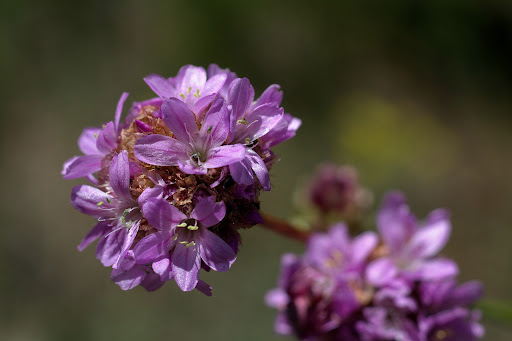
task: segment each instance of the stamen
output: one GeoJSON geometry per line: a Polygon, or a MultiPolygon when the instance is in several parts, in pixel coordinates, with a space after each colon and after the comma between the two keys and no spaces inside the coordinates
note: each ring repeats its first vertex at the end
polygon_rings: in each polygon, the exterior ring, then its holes
{"type": "Polygon", "coordinates": [[[244,116],[243,118],[242,118],[238,120],[237,121],[238,124],[241,124],[248,125],[248,123],[246,119],[245,118],[244,116]]]}
{"type": "Polygon", "coordinates": [[[178,223],[177,227],[186,227],[188,224],[185,222],[183,222],[179,224],[178,223]]]}
{"type": "Polygon", "coordinates": [[[188,225],[187,228],[188,229],[193,231],[198,230],[198,226],[197,225],[193,225],[192,227],[192,225],[188,225]]]}
{"type": "Polygon", "coordinates": [[[178,94],[184,99],[186,99],[186,95],[182,93],[178,94]]]}

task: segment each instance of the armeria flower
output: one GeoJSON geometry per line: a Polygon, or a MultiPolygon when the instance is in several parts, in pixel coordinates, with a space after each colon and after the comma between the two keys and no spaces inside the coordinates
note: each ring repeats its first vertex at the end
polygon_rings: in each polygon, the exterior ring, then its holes
{"type": "Polygon", "coordinates": [[[185,291],[190,291],[198,285],[201,260],[208,267],[216,271],[227,271],[236,259],[235,252],[225,241],[208,229],[218,223],[225,217],[225,206],[223,202],[216,202],[213,196],[199,199],[189,218],[167,202],[157,198],[149,199],[143,212],[151,211],[149,222],[160,231],[150,235],[141,240],[134,249],[136,262],[140,264],[153,263],[155,272],[166,278],[173,277],[180,288],[185,291]],[[154,261],[158,261],[156,268],[154,261]]]}
{"type": "Polygon", "coordinates": [[[223,145],[229,132],[229,119],[226,105],[220,99],[213,103],[204,120],[200,130],[198,129],[195,117],[186,104],[176,99],[172,98],[163,102],[161,111],[163,119],[176,138],[153,134],[137,140],[134,152],[138,159],[149,164],[160,166],[177,166],[184,172],[188,174],[205,174],[209,168],[216,168],[225,166],[243,159],[245,155],[245,149],[241,144],[229,145],[223,145]]]}
{"type": "Polygon", "coordinates": [[[261,222],[259,195],[262,189],[270,189],[269,170],[276,159],[270,147],[293,136],[299,125],[299,120],[284,114],[279,106],[282,96],[278,85],[272,85],[255,102],[252,97],[235,99],[230,91],[237,88],[252,89],[247,78],[242,81],[231,71],[211,64],[207,72],[201,67],[188,65],[180,69],[176,77],[166,78],[153,74],[144,79],[158,97],[133,103],[123,123],[119,120],[127,93],[121,97],[114,120],[102,128],[87,128],[79,139],[79,146],[85,155],[72,158],[64,164],[63,174],[65,178],[87,177],[95,186],[76,186],[72,194],[72,205],[80,211],[100,220],[79,245],[80,251],[99,237],[96,255],[103,264],[114,268],[111,278],[125,291],[139,285],[149,290],[155,289],[167,281],[174,280],[185,292],[196,288],[207,295],[211,295],[211,286],[199,280],[200,270],[227,271],[234,261],[240,244],[240,231],[261,222]],[[230,170],[230,164],[246,163],[244,176],[239,169],[230,170]],[[232,121],[234,108],[242,123],[232,121]],[[159,245],[159,252],[149,250],[152,244],[159,245]],[[254,172],[260,181],[253,181],[254,172]]]}
{"type": "Polygon", "coordinates": [[[102,129],[98,128],[88,128],[84,129],[78,140],[78,145],[84,156],[76,156],[66,162],[61,173],[64,179],[73,179],[83,177],[88,177],[94,184],[97,180],[90,176],[102,168],[102,161],[105,156],[115,151],[118,145],[118,141],[121,128],[119,123],[124,103],[129,93],[123,93],[117,105],[114,121],[108,122],[102,129]]]}
{"type": "Polygon", "coordinates": [[[344,225],[335,225],[325,234],[314,233],[308,241],[307,249],[302,257],[287,254],[282,257],[282,269],[277,288],[269,292],[266,297],[267,304],[279,310],[274,330],[278,333],[288,335],[292,334],[302,340],[388,341],[479,340],[485,332],[479,323],[480,312],[469,307],[481,296],[481,285],[476,281],[457,286],[455,271],[444,271],[437,275],[431,274],[432,264],[449,261],[438,257],[436,253],[446,243],[446,239],[427,238],[423,235],[446,236],[450,224],[444,211],[436,211],[421,228],[417,226],[401,195],[394,193],[387,196],[377,220],[381,241],[370,231],[351,239],[344,225]],[[411,258],[404,263],[402,257],[405,248],[411,258]],[[403,238],[403,229],[411,229],[408,238],[403,238]],[[388,239],[391,234],[396,239],[388,239]]]}
{"type": "Polygon", "coordinates": [[[78,185],[73,188],[71,199],[71,203],[78,211],[98,218],[99,222],[83,240],[77,249],[82,250],[95,240],[101,237],[96,250],[96,257],[106,266],[119,267],[121,261],[130,248],[137,234],[142,216],[139,203],[132,198],[130,191],[130,172],[127,152],[123,151],[113,157],[109,173],[110,187],[107,193],[97,188],[85,185],[78,185]]]}

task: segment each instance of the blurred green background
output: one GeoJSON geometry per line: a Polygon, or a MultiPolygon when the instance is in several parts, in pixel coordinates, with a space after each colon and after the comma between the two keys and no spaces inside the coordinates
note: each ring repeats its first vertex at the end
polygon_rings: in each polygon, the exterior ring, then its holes
{"type": "MultiPolygon", "coordinates": [[[[60,1],[0,1],[0,72],[1,174],[0,303],[0,340],[281,340],[271,332],[275,312],[263,305],[263,294],[275,285],[281,252],[302,252],[302,246],[258,227],[243,232],[244,245],[235,264],[227,274],[211,273],[203,277],[214,286],[214,297],[208,298],[198,293],[183,293],[172,283],[152,294],[140,288],[125,293],[109,280],[109,272],[94,258],[94,246],[79,254],[75,247],[95,222],[74,210],[69,203],[70,188],[83,181],[63,181],[59,175],[63,161],[79,152],[75,142],[84,126],[97,126],[113,118],[114,108],[122,91],[131,92],[130,101],[146,99],[152,94],[141,78],[153,72],[171,77],[183,64],[207,65],[214,62],[250,79],[258,94],[273,82],[283,86],[285,110],[304,120],[297,137],[276,149],[282,159],[272,170],[273,191],[261,195],[263,210],[281,217],[291,216],[293,188],[324,159],[358,166],[363,184],[374,190],[376,206],[387,189],[401,189],[406,193],[415,212],[422,218],[433,208],[446,207],[452,211],[454,234],[444,253],[460,262],[462,280],[482,279],[488,298],[512,302],[512,227],[512,183],[509,176],[512,168],[512,2],[505,0],[467,1],[262,1],[60,1]]],[[[486,318],[487,340],[512,340],[512,329],[486,318]]]]}

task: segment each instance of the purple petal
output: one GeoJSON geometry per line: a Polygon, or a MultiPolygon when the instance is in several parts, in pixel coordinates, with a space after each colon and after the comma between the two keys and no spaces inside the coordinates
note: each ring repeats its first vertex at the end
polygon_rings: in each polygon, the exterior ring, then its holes
{"type": "Polygon", "coordinates": [[[101,154],[97,148],[96,144],[96,140],[98,136],[102,129],[95,127],[91,127],[89,128],[85,128],[82,132],[78,140],[78,145],[83,154],[88,155],[101,154]]]}
{"type": "Polygon", "coordinates": [[[201,241],[199,245],[199,250],[203,261],[211,268],[216,271],[224,272],[229,270],[229,269],[236,259],[236,255],[230,246],[225,241],[215,234],[207,229],[203,229],[201,232],[201,241]]]}
{"type": "Polygon", "coordinates": [[[378,238],[376,234],[372,232],[366,232],[353,239],[351,250],[352,250],[352,261],[358,264],[364,261],[375,248],[378,243],[378,238]]]}
{"type": "Polygon", "coordinates": [[[229,165],[236,162],[241,161],[245,156],[245,150],[246,148],[242,145],[238,144],[236,145],[227,145],[216,147],[211,149],[207,159],[203,166],[207,168],[217,168],[229,165]]]}
{"type": "Polygon", "coordinates": [[[152,187],[147,187],[138,198],[137,200],[140,207],[144,210],[143,206],[148,199],[152,198],[156,198],[163,199],[164,195],[164,189],[162,186],[156,185],[155,187],[151,188],[152,187]]]}
{"type": "Polygon", "coordinates": [[[152,132],[152,128],[150,125],[143,122],[139,120],[135,119],[135,124],[140,133],[145,133],[152,132]]]}
{"type": "Polygon", "coordinates": [[[106,193],[96,188],[86,185],[77,185],[72,189],[71,198],[71,203],[73,207],[82,213],[93,216],[100,217],[105,217],[111,215],[110,211],[105,208],[110,208],[110,204],[107,203],[111,201],[112,197],[106,193]]]}
{"type": "Polygon", "coordinates": [[[198,282],[198,277],[200,268],[201,258],[198,252],[198,248],[195,246],[187,247],[178,243],[172,255],[172,272],[173,270],[175,281],[182,291],[190,291],[194,289],[198,282]]]}
{"type": "Polygon", "coordinates": [[[144,78],[144,80],[149,87],[161,98],[168,98],[174,96],[176,91],[174,87],[169,80],[157,74],[152,74],[144,78]]]}
{"type": "Polygon", "coordinates": [[[483,287],[481,282],[477,281],[472,281],[465,283],[456,288],[451,298],[453,304],[464,306],[473,304],[477,300],[483,295],[483,287]]]}
{"type": "Polygon", "coordinates": [[[394,192],[387,194],[381,207],[377,215],[377,227],[383,239],[389,246],[392,251],[400,251],[408,240],[417,229],[414,216],[410,213],[409,209],[402,194],[398,192],[394,192]]]}
{"type": "Polygon", "coordinates": [[[227,108],[223,99],[219,98],[214,101],[211,108],[206,115],[203,122],[200,133],[201,136],[205,141],[203,149],[206,150],[222,145],[226,139],[229,133],[229,114],[227,108]]]}
{"type": "Polygon", "coordinates": [[[117,142],[118,136],[113,121],[108,122],[99,134],[96,140],[96,145],[98,150],[103,154],[109,154],[117,148],[117,142]]]}
{"type": "Polygon", "coordinates": [[[96,250],[96,258],[99,259],[104,266],[112,266],[116,261],[119,257],[125,236],[127,234],[127,230],[124,228],[120,228],[113,232],[112,232],[99,240],[96,250]]]}
{"type": "Polygon", "coordinates": [[[62,173],[64,179],[74,179],[87,176],[100,170],[101,169],[103,156],[101,155],[84,155],[79,157],[75,157],[67,161],[64,165],[64,167],[61,173],[62,173]]]}
{"type": "Polygon", "coordinates": [[[177,165],[179,160],[185,160],[189,159],[187,146],[175,139],[167,136],[154,134],[152,135],[146,136],[136,141],[134,149],[134,154],[136,158],[146,163],[159,166],[173,166],[177,165]]]}
{"type": "Polygon", "coordinates": [[[278,105],[280,105],[283,97],[283,94],[281,90],[280,92],[280,86],[276,84],[272,84],[266,89],[258,99],[253,107],[257,107],[264,104],[269,103],[274,103],[278,105]]]}
{"type": "Polygon", "coordinates": [[[246,158],[239,162],[233,163],[229,165],[230,173],[234,181],[240,184],[246,185],[250,185],[254,183],[254,179],[250,161],[246,158]]]}
{"type": "Polygon", "coordinates": [[[368,282],[378,287],[382,286],[388,283],[395,278],[398,273],[398,270],[394,264],[389,259],[385,258],[380,259],[376,260],[369,264],[366,270],[366,275],[368,282]]]}
{"type": "Polygon", "coordinates": [[[163,119],[168,127],[174,134],[178,140],[186,144],[196,140],[199,133],[194,113],[189,109],[188,105],[176,98],[171,98],[163,102],[161,109],[163,119]]]}
{"type": "Polygon", "coordinates": [[[162,281],[166,281],[170,280],[173,276],[172,269],[172,264],[170,259],[168,255],[167,256],[159,260],[152,263],[152,267],[156,274],[160,275],[160,280],[162,281]]]}
{"type": "Polygon", "coordinates": [[[285,113],[282,118],[280,122],[269,132],[261,138],[260,143],[263,148],[270,148],[291,138],[295,136],[296,132],[301,125],[302,121],[301,120],[290,115],[285,113]]]}
{"type": "Polygon", "coordinates": [[[210,105],[212,101],[216,98],[217,94],[211,94],[207,96],[203,96],[200,98],[193,104],[192,109],[198,119],[203,116],[202,115],[203,111],[210,105]]]}
{"type": "Polygon", "coordinates": [[[172,228],[177,224],[188,217],[177,208],[165,200],[160,198],[148,198],[142,206],[142,211],[144,216],[152,226],[158,229],[163,230],[170,233],[172,228]]]}
{"type": "Polygon", "coordinates": [[[82,251],[89,245],[101,236],[104,235],[109,228],[109,226],[108,222],[102,221],[103,222],[98,222],[92,230],[86,235],[82,241],[77,247],[78,251],[82,251]]]}
{"type": "Polygon", "coordinates": [[[171,236],[168,234],[157,233],[153,233],[145,237],[136,244],[133,250],[134,256],[138,264],[145,264],[154,262],[166,256],[170,249],[170,244],[171,236]]]}
{"type": "Polygon", "coordinates": [[[121,95],[116,108],[114,124],[115,129],[116,133],[120,133],[119,124],[123,108],[124,103],[129,95],[129,93],[125,92],[121,95]]]}
{"type": "Polygon", "coordinates": [[[438,210],[431,213],[425,225],[414,234],[408,245],[409,252],[413,258],[423,258],[430,257],[438,253],[446,244],[450,236],[451,226],[448,213],[444,210],[438,210]]]}
{"type": "Polygon", "coordinates": [[[120,253],[117,260],[113,266],[113,268],[118,268],[120,264],[120,263],[125,255],[131,247],[136,236],[139,228],[140,221],[136,221],[129,229],[125,236],[120,253]]]}
{"type": "Polygon", "coordinates": [[[426,281],[435,280],[439,280],[458,275],[458,267],[456,263],[449,259],[439,258],[429,261],[425,262],[418,267],[413,273],[414,277],[426,281]]]}
{"type": "Polygon", "coordinates": [[[228,98],[228,104],[233,106],[233,116],[234,122],[242,117],[243,117],[253,100],[254,96],[254,90],[250,82],[247,78],[239,78],[231,83],[228,98]]]}
{"type": "Polygon", "coordinates": [[[200,166],[190,159],[183,161],[178,161],[178,166],[180,170],[187,174],[194,174],[199,175],[206,174],[208,170],[208,168],[203,165],[200,166]]]}
{"type": "MultiPolygon", "coordinates": [[[[191,94],[195,93],[197,89],[202,90],[206,82],[207,76],[206,72],[203,67],[198,67],[190,65],[183,67],[184,71],[183,77],[180,84],[179,83],[178,89],[181,93],[186,95],[190,86],[191,89],[191,94]]],[[[182,70],[179,71],[182,72],[182,70]]]]}
{"type": "Polygon", "coordinates": [[[221,90],[224,85],[227,78],[227,74],[225,73],[220,73],[210,78],[205,84],[200,95],[205,96],[218,93],[221,90]]]}
{"type": "Polygon", "coordinates": [[[258,154],[249,148],[246,152],[247,154],[247,158],[249,161],[251,166],[252,172],[253,170],[265,191],[270,191],[271,187],[270,182],[269,173],[264,162],[258,154]]]}
{"type": "Polygon", "coordinates": [[[195,207],[190,216],[190,218],[195,219],[201,222],[204,227],[210,227],[217,224],[224,218],[226,211],[225,205],[223,201],[215,202],[215,196],[209,196],[211,197],[202,198],[198,201],[195,207]]]}
{"type": "Polygon", "coordinates": [[[146,275],[146,273],[140,264],[139,266],[135,265],[135,266],[130,268],[126,270],[118,269],[113,269],[111,276],[111,280],[117,284],[122,290],[130,290],[132,289],[141,283],[146,275]]]}
{"type": "Polygon", "coordinates": [[[273,289],[266,293],[264,300],[265,300],[266,305],[280,310],[285,308],[289,301],[289,298],[287,294],[284,290],[280,288],[275,288],[277,289],[273,289]]]}
{"type": "Polygon", "coordinates": [[[166,283],[163,281],[161,281],[160,276],[156,274],[150,273],[148,275],[147,273],[140,285],[145,288],[148,292],[151,292],[156,290],[163,286],[166,283]]]}
{"type": "Polygon", "coordinates": [[[207,296],[212,296],[212,287],[208,284],[201,280],[198,280],[198,282],[195,289],[196,289],[207,296]]]}
{"type": "Polygon", "coordinates": [[[109,169],[109,178],[110,184],[113,190],[117,196],[129,200],[133,200],[130,191],[130,172],[128,159],[128,155],[126,150],[122,150],[118,155],[114,155],[109,169]]]}

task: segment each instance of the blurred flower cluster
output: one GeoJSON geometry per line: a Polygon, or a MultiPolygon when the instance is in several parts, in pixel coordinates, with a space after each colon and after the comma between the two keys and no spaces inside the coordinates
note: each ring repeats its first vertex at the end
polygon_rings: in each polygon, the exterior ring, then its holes
{"type": "Polygon", "coordinates": [[[154,74],[143,79],[158,97],[132,104],[124,121],[121,119],[124,103],[129,95],[125,92],[119,100],[114,119],[101,127],[85,128],[77,142],[83,155],[73,157],[64,164],[62,174],[65,179],[86,178],[93,185],[77,185],[72,190],[71,203],[79,211],[99,220],[77,248],[81,251],[97,239],[96,256],[104,266],[113,268],[111,277],[124,291],[140,285],[149,290],[156,290],[172,278],[183,291],[197,289],[206,294],[211,294],[211,287],[199,279],[200,270],[227,271],[235,261],[240,239],[238,230],[261,222],[259,211],[259,194],[261,189],[270,190],[269,169],[277,159],[270,148],[293,137],[301,122],[285,112],[281,106],[282,94],[278,85],[271,85],[256,100],[254,89],[247,78],[240,78],[229,70],[211,64],[207,70],[189,65],[181,68],[175,77],[167,78],[154,74]]]}
{"type": "MultiPolygon", "coordinates": [[[[267,304],[279,310],[275,326],[276,333],[288,335],[292,334],[302,340],[435,341],[469,341],[481,338],[484,332],[479,322],[480,312],[469,307],[482,295],[481,283],[474,281],[459,285],[457,281],[458,267],[454,261],[437,255],[449,239],[451,227],[448,213],[444,210],[435,210],[421,223],[412,215],[402,193],[392,192],[386,196],[377,214],[376,224],[378,232],[366,231],[352,238],[345,223],[334,224],[327,233],[315,233],[309,238],[305,254],[300,257],[290,254],[283,255],[281,274],[277,288],[269,292],[266,297],[267,304]]],[[[316,201],[320,203],[332,202],[330,190],[325,190],[326,198],[316,201]]]]}

